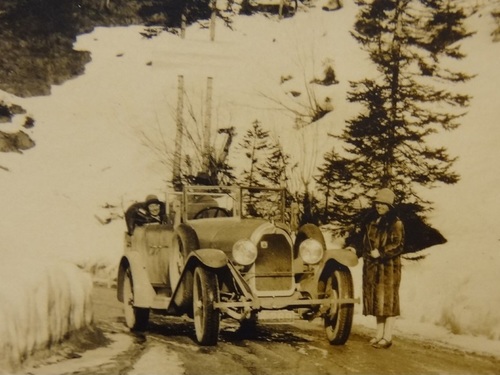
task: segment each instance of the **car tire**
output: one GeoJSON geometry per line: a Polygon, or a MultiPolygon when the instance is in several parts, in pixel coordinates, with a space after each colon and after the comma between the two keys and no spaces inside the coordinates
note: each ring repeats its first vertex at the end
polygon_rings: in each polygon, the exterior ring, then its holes
{"type": "Polygon", "coordinates": [[[193,287],[193,315],[197,342],[201,345],[216,345],[218,340],[220,321],[220,310],[215,308],[214,304],[219,301],[219,292],[216,274],[203,267],[196,267],[194,272],[193,287]]]}
{"type": "Polygon", "coordinates": [[[142,331],[146,330],[148,325],[149,320],[150,308],[140,308],[134,306],[134,300],[133,283],[132,274],[130,268],[126,268],[124,279],[122,286],[123,290],[122,290],[124,310],[125,320],[126,325],[133,331],[142,331]]]}
{"type": "MultiPolygon", "coordinates": [[[[324,319],[324,323],[326,334],[331,345],[344,345],[350,334],[353,320],[354,306],[351,302],[347,304],[336,304],[329,309],[325,314],[324,319]]],[[[325,297],[330,298],[350,299],[353,298],[354,292],[352,277],[349,268],[339,265],[326,280],[325,297]]]]}

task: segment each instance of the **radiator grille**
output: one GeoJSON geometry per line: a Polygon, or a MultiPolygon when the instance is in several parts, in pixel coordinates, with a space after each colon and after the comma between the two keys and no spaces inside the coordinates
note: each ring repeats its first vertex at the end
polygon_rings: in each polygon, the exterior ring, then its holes
{"type": "Polygon", "coordinates": [[[292,270],[292,253],[290,245],[286,238],[281,234],[264,234],[258,244],[258,257],[255,264],[256,280],[256,289],[259,291],[278,291],[289,290],[294,286],[292,270]]]}

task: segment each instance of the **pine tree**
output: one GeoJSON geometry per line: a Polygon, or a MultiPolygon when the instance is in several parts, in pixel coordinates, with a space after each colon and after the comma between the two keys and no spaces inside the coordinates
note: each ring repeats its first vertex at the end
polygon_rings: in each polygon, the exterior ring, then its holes
{"type": "Polygon", "coordinates": [[[271,187],[286,187],[286,183],[289,178],[287,170],[290,165],[290,155],[285,153],[283,147],[279,141],[280,140],[272,141],[268,141],[267,156],[262,164],[256,167],[259,174],[262,178],[266,186],[271,187]]]}
{"type": "MultiPolygon", "coordinates": [[[[291,193],[289,184],[291,176],[292,169],[296,167],[296,163],[292,165],[290,160],[291,156],[285,152],[283,146],[278,139],[269,139],[266,155],[263,163],[257,166],[258,172],[262,179],[265,186],[272,188],[281,188],[285,189],[285,207],[291,207],[294,200],[291,193]]],[[[286,210],[284,219],[281,216],[281,212],[277,208],[281,205],[276,200],[281,198],[277,192],[268,194],[263,200],[274,201],[268,207],[269,214],[268,219],[283,220],[286,222],[291,222],[291,211],[286,210]]]]}
{"type": "Polygon", "coordinates": [[[471,97],[453,92],[453,84],[467,81],[471,76],[449,70],[446,63],[463,58],[458,42],[471,35],[464,28],[465,13],[451,0],[357,0],[360,10],[352,35],[368,53],[379,74],[374,78],[367,78],[357,82],[351,82],[351,90],[348,95],[348,101],[360,103],[367,109],[355,118],[350,120],[340,137],[346,144],[345,150],[351,155],[350,162],[351,176],[363,195],[370,196],[374,190],[382,186],[394,188],[400,199],[429,208],[430,204],[421,198],[415,190],[416,186],[432,187],[438,183],[453,184],[459,180],[459,175],[451,169],[456,158],[451,157],[444,147],[435,147],[426,143],[428,137],[441,129],[452,130],[459,126],[459,120],[468,104],[471,97]]]}
{"type": "MultiPolygon", "coordinates": [[[[240,145],[244,149],[245,155],[249,162],[249,167],[244,169],[241,175],[240,181],[242,185],[254,187],[281,188],[285,188],[288,180],[288,173],[290,166],[290,155],[285,153],[282,146],[278,140],[271,139],[269,131],[265,130],[257,119],[253,124],[251,129],[247,131],[240,145]]],[[[276,210],[279,206],[280,202],[276,201],[281,198],[278,192],[264,189],[255,189],[247,192],[247,195],[243,197],[244,206],[249,215],[254,216],[264,217],[271,220],[282,220],[281,213],[276,210]]],[[[286,193],[287,204],[290,203],[291,195],[286,193]]]]}
{"type": "Polygon", "coordinates": [[[318,187],[318,190],[324,194],[324,204],[323,209],[320,215],[321,222],[325,223],[333,221],[338,222],[346,222],[352,214],[348,203],[353,199],[352,184],[352,178],[349,167],[349,161],[342,157],[333,149],[324,155],[324,163],[318,169],[320,174],[314,177],[318,187]]]}
{"type": "MultiPolygon", "coordinates": [[[[242,141],[241,140],[240,146],[244,151],[245,156],[248,160],[249,164],[248,168],[245,168],[241,174],[240,181],[241,185],[255,187],[263,187],[264,183],[259,172],[259,165],[262,165],[266,157],[265,153],[268,146],[269,132],[264,130],[258,120],[255,120],[252,125],[251,129],[247,130],[242,141]]],[[[252,190],[242,198],[246,213],[251,216],[258,217],[259,216],[259,192],[252,190]]]]}
{"type": "Polygon", "coordinates": [[[240,180],[242,185],[261,187],[265,185],[259,172],[259,168],[263,165],[267,157],[267,151],[269,144],[269,131],[264,130],[258,120],[255,120],[252,125],[251,129],[247,130],[242,141],[241,140],[240,147],[245,151],[245,156],[248,160],[249,166],[243,170],[240,180]]]}

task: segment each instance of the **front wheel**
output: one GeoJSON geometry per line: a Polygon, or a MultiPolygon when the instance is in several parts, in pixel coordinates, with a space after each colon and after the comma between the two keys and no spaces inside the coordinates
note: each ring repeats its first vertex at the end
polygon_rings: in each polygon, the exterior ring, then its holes
{"type": "MultiPolygon", "coordinates": [[[[331,345],[344,345],[350,334],[352,326],[354,307],[353,303],[342,304],[334,303],[327,311],[324,318],[324,323],[326,334],[331,345]]],[[[354,295],[352,277],[350,271],[347,267],[341,266],[332,273],[328,278],[326,282],[325,294],[325,298],[344,299],[352,299],[354,295]]]]}
{"type": "Polygon", "coordinates": [[[122,288],[123,296],[124,311],[126,326],[135,331],[142,331],[146,330],[148,324],[150,311],[149,308],[140,308],[134,306],[134,302],[133,281],[131,272],[129,267],[125,272],[125,276],[122,288]]]}
{"type": "Polygon", "coordinates": [[[218,340],[220,319],[220,311],[214,307],[214,304],[219,301],[219,294],[216,274],[202,267],[197,267],[194,272],[193,289],[193,310],[196,339],[200,345],[216,345],[218,340]]]}

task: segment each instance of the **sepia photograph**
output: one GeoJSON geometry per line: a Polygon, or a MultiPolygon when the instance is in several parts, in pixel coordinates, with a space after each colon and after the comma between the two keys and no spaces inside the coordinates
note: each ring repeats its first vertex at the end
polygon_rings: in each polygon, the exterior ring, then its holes
{"type": "Polygon", "coordinates": [[[0,0],[0,222],[0,375],[169,375],[500,374],[500,124],[500,0],[0,0]]]}

